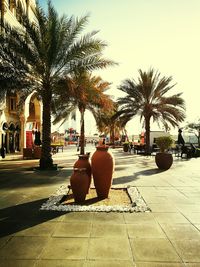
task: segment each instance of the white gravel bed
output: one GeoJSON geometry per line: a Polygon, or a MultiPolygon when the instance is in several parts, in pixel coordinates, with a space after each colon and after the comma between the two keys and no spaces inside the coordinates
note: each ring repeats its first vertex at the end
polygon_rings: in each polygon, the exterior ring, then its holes
{"type": "MultiPolygon", "coordinates": [[[[73,212],[148,212],[152,211],[150,209],[146,204],[140,193],[136,187],[132,186],[127,186],[126,189],[129,196],[131,200],[131,204],[129,205],[114,205],[110,206],[102,205],[97,206],[87,205],[68,205],[60,203],[61,200],[66,194],[69,190],[67,185],[61,185],[52,196],[50,196],[48,200],[44,203],[42,205],[40,209],[41,210],[45,210],[73,212]]],[[[115,186],[111,188],[115,189],[115,186]]]]}

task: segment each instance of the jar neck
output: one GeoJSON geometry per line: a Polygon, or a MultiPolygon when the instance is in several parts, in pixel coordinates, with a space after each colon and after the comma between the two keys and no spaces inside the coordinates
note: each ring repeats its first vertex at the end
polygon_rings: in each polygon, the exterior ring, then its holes
{"type": "Polygon", "coordinates": [[[99,151],[108,151],[109,146],[98,146],[95,148],[99,151]]]}

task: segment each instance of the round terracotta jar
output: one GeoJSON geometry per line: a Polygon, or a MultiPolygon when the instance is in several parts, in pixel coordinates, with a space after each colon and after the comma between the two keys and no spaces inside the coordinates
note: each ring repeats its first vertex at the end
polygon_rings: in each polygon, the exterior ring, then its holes
{"type": "Polygon", "coordinates": [[[108,146],[98,146],[97,145],[96,150],[92,156],[91,161],[92,173],[95,187],[97,194],[98,198],[107,198],[109,194],[109,191],[111,187],[112,183],[112,177],[114,169],[114,160],[112,155],[108,150],[108,146]]]}
{"type": "Polygon", "coordinates": [[[75,202],[79,203],[84,201],[86,197],[86,195],[88,191],[89,181],[90,179],[87,173],[86,168],[75,168],[70,178],[70,182],[73,194],[75,201],[75,202]]]}
{"type": "Polygon", "coordinates": [[[171,153],[159,152],[158,152],[155,157],[155,161],[158,168],[164,170],[166,170],[170,168],[173,162],[173,157],[171,153]]]}
{"type": "Polygon", "coordinates": [[[91,181],[91,165],[89,159],[90,154],[88,153],[89,154],[79,155],[77,156],[79,157],[77,161],[75,162],[73,167],[76,168],[86,168],[86,171],[89,177],[88,194],[89,192],[91,181]]]}

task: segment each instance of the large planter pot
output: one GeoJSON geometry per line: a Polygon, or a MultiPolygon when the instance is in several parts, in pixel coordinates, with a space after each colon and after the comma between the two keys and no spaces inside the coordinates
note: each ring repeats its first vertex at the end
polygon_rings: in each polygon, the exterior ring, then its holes
{"type": "Polygon", "coordinates": [[[170,168],[173,162],[173,158],[172,154],[163,152],[158,152],[155,157],[155,161],[158,168],[164,170],[166,170],[170,168]]]}
{"type": "Polygon", "coordinates": [[[124,152],[128,152],[129,146],[128,144],[123,144],[123,150],[124,152]]]}
{"type": "Polygon", "coordinates": [[[112,154],[108,151],[108,147],[106,146],[97,146],[96,150],[92,156],[91,161],[92,173],[95,187],[97,194],[98,198],[107,198],[109,194],[109,191],[111,187],[112,183],[112,177],[114,169],[114,160],[112,154]]]}
{"type": "Polygon", "coordinates": [[[88,187],[90,178],[89,177],[86,171],[86,168],[75,168],[70,178],[70,182],[73,194],[75,201],[75,202],[79,203],[84,201],[86,197],[86,195],[88,191],[88,187]]]}
{"type": "Polygon", "coordinates": [[[91,165],[89,159],[89,153],[84,155],[80,155],[77,157],[79,157],[77,161],[74,164],[74,168],[86,168],[86,171],[89,177],[88,193],[89,191],[89,190],[91,182],[91,165]]]}

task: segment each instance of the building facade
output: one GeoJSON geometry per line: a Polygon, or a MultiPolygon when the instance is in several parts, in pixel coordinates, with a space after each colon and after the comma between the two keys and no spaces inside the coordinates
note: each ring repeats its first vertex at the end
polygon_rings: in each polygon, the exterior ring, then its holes
{"type": "MultiPolygon", "coordinates": [[[[20,95],[18,93],[14,93],[5,95],[4,99],[1,99],[0,106],[0,148],[4,147],[7,153],[12,153],[17,151],[21,151],[25,148],[33,147],[35,145],[39,144],[38,138],[40,138],[41,128],[41,123],[42,105],[40,100],[36,97],[36,93],[34,92],[27,97],[23,103],[19,106],[20,95]]],[[[0,0],[0,19],[7,22],[12,26],[20,26],[20,17],[17,10],[17,6],[20,5],[25,11],[29,17],[31,21],[36,22],[34,15],[34,10],[36,6],[35,0],[0,0]]]]}

